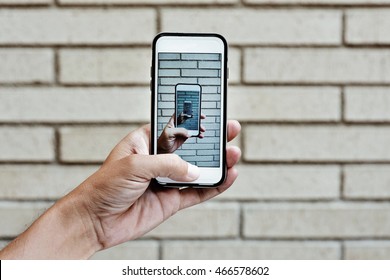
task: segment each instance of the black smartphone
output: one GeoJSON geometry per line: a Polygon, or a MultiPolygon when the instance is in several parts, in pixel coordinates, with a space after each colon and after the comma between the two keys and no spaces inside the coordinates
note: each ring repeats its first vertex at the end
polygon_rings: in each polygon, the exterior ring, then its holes
{"type": "Polygon", "coordinates": [[[226,175],[226,150],[227,126],[226,115],[227,81],[227,56],[228,48],[226,40],[220,34],[198,33],[162,33],[157,35],[153,42],[152,73],[151,89],[152,93],[151,149],[151,154],[166,153],[174,153],[178,155],[184,160],[200,168],[200,177],[191,183],[174,181],[168,178],[156,178],[157,183],[164,186],[179,187],[183,186],[202,187],[216,187],[224,182],[226,175]],[[178,139],[167,143],[165,135],[169,134],[169,139],[178,139]]]}

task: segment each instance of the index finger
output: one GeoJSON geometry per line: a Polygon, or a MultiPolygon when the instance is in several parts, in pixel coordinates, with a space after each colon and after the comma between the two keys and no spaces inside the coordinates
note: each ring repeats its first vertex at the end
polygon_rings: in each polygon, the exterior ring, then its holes
{"type": "Polygon", "coordinates": [[[228,121],[227,130],[227,141],[229,142],[233,140],[240,132],[241,131],[241,127],[240,123],[236,120],[230,120],[228,121]]]}

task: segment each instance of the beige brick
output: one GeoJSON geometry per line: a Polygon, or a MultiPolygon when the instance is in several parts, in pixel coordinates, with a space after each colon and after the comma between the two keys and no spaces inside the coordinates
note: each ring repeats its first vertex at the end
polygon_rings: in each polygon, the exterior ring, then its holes
{"type": "Polygon", "coordinates": [[[390,88],[382,87],[353,87],[345,89],[345,118],[350,121],[390,121],[390,88]]]}
{"type": "Polygon", "coordinates": [[[124,138],[127,134],[137,128],[134,126],[106,127],[106,126],[93,127],[87,126],[89,127],[82,126],[84,127],[65,127],[60,129],[60,141],[61,145],[60,150],[60,155],[61,161],[68,162],[102,162],[119,141],[124,138]]]}
{"type": "Polygon", "coordinates": [[[390,159],[390,152],[388,145],[390,142],[390,127],[350,126],[331,126],[327,125],[315,126],[266,125],[262,126],[249,125],[245,128],[244,147],[244,156],[246,160],[253,161],[314,161],[319,162],[339,161],[343,162],[360,161],[381,161],[390,159]]]}
{"type": "Polygon", "coordinates": [[[59,0],[60,3],[65,4],[176,4],[183,5],[204,4],[208,5],[211,4],[229,4],[238,3],[240,0],[59,0]]]}
{"type": "Polygon", "coordinates": [[[390,76],[383,73],[390,73],[390,51],[386,49],[367,50],[357,49],[306,49],[288,48],[284,49],[258,48],[248,49],[244,52],[244,81],[251,83],[383,83],[390,82],[390,76]]]}
{"type": "Polygon", "coordinates": [[[239,49],[233,48],[229,48],[228,53],[228,61],[229,73],[228,82],[231,83],[239,83],[241,79],[241,52],[239,49]]]}
{"type": "Polygon", "coordinates": [[[390,205],[387,203],[347,203],[335,202],[333,203],[298,203],[294,204],[276,203],[251,204],[244,206],[244,218],[243,233],[245,237],[254,238],[254,237],[267,238],[373,238],[390,237],[390,205]]]}
{"type": "Polygon", "coordinates": [[[28,5],[36,5],[49,4],[53,2],[53,0],[0,0],[0,5],[28,5]]]}
{"type": "Polygon", "coordinates": [[[100,251],[94,255],[91,259],[100,260],[153,260],[158,259],[159,253],[159,245],[157,241],[129,241],[129,242],[121,244],[103,251],[100,251]]]}
{"type": "Polygon", "coordinates": [[[215,238],[236,237],[239,233],[239,205],[232,203],[204,203],[187,209],[186,209],[178,213],[149,233],[145,236],[160,238],[215,238]]]}
{"type": "Polygon", "coordinates": [[[65,122],[145,122],[150,120],[150,90],[146,87],[116,88],[109,87],[105,88],[44,88],[3,88],[0,92],[0,121],[11,122],[46,122],[50,123],[65,122]],[[18,107],[13,105],[18,103],[18,107]]]}
{"type": "Polygon", "coordinates": [[[345,250],[344,257],[345,259],[360,260],[390,260],[390,241],[386,240],[381,240],[375,241],[371,241],[348,241],[344,243],[345,250]]]}
{"type": "Polygon", "coordinates": [[[190,10],[178,9],[162,10],[162,30],[167,31],[196,32],[214,32],[223,34],[230,43],[242,45],[251,44],[320,44],[333,45],[340,44],[341,40],[341,13],[337,11],[305,10],[262,10],[242,9],[238,10],[224,9],[210,9],[206,10],[194,9],[190,10]],[[189,21],[188,18],[196,18],[196,21],[189,21]]]}
{"type": "Polygon", "coordinates": [[[386,199],[390,198],[390,166],[384,165],[354,165],[350,166],[346,166],[344,172],[345,176],[344,187],[344,196],[348,198],[361,199],[386,199]]]}
{"type": "Polygon", "coordinates": [[[382,9],[372,9],[351,10],[347,12],[346,17],[346,42],[353,44],[390,44],[390,9],[382,9]]]}
{"type": "Polygon", "coordinates": [[[359,5],[368,4],[366,5],[373,4],[388,4],[390,1],[388,0],[242,0],[245,2],[243,3],[252,4],[296,4],[325,5],[332,5],[336,4],[345,5],[359,5]]]}
{"type": "Polygon", "coordinates": [[[7,241],[0,241],[0,250],[1,250],[8,245],[9,242],[7,241]]]}
{"type": "Polygon", "coordinates": [[[47,209],[51,206],[51,203],[34,203],[26,202],[22,203],[18,202],[0,202],[0,218],[1,222],[0,231],[0,237],[15,237],[21,233],[30,226],[32,222],[36,219],[47,209]]]}
{"type": "Polygon", "coordinates": [[[0,161],[52,161],[54,158],[54,132],[51,128],[37,127],[32,128],[24,127],[0,127],[0,161]]]}
{"type": "Polygon", "coordinates": [[[257,87],[252,86],[248,87],[233,87],[229,88],[228,111],[229,117],[243,121],[281,121],[285,120],[290,121],[335,121],[340,119],[341,114],[340,111],[341,103],[340,93],[337,88],[325,87],[318,88],[312,87],[257,87]]]}
{"type": "Polygon", "coordinates": [[[163,259],[205,259],[209,260],[214,259],[220,260],[239,259],[243,260],[248,259],[268,260],[289,259],[293,260],[298,259],[304,260],[311,259],[340,259],[340,245],[335,242],[284,242],[278,241],[274,242],[266,241],[237,241],[233,240],[219,241],[214,240],[212,241],[168,241],[163,243],[162,252],[163,259]]]}
{"type": "MultiPolygon", "coordinates": [[[[54,60],[53,51],[46,49],[0,49],[0,83],[49,83],[54,81],[54,60]]],[[[0,32],[0,37],[2,36],[0,32]]]]}
{"type": "Polygon", "coordinates": [[[147,49],[142,49],[136,48],[134,49],[112,49],[106,50],[82,49],[72,49],[62,50],[59,57],[60,61],[60,82],[67,84],[142,84],[148,84],[150,80],[150,71],[151,51],[147,49]]]}
{"type": "Polygon", "coordinates": [[[233,186],[219,197],[219,199],[254,200],[260,199],[271,200],[294,200],[317,199],[333,199],[339,197],[340,189],[340,172],[338,166],[324,166],[268,165],[238,165],[239,176],[233,186]]]}
{"type": "Polygon", "coordinates": [[[107,10],[101,9],[87,10],[83,9],[59,10],[4,10],[0,11],[0,44],[61,44],[65,45],[78,44],[114,44],[145,43],[149,44],[155,34],[156,30],[155,12],[151,9],[124,9],[117,10],[107,10]]]}
{"type": "Polygon", "coordinates": [[[63,196],[76,187],[97,170],[97,166],[65,166],[43,165],[0,165],[0,199],[57,199],[63,196]]]}

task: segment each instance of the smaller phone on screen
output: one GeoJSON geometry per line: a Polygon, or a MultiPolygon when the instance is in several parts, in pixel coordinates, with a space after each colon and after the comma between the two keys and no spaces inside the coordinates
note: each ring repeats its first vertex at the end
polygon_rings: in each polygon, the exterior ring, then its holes
{"type": "Polygon", "coordinates": [[[200,134],[200,125],[201,103],[201,86],[198,84],[177,84],[175,92],[175,115],[176,127],[181,127],[185,128],[188,132],[189,136],[194,137],[198,137],[200,134]]]}

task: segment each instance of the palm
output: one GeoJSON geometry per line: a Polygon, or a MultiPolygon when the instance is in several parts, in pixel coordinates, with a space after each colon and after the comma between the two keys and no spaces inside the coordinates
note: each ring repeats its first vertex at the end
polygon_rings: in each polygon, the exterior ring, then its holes
{"type": "Polygon", "coordinates": [[[168,138],[166,149],[168,151],[171,153],[172,153],[182,146],[182,145],[188,138],[181,135],[179,135],[175,134],[175,130],[178,130],[175,128],[167,128],[167,134],[170,135],[168,138]]]}
{"type": "Polygon", "coordinates": [[[174,117],[172,116],[169,121],[168,123],[163,130],[158,140],[158,152],[161,153],[172,153],[178,149],[189,137],[187,130],[184,128],[179,128],[175,127],[174,122],[174,117]]]}

